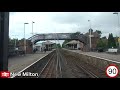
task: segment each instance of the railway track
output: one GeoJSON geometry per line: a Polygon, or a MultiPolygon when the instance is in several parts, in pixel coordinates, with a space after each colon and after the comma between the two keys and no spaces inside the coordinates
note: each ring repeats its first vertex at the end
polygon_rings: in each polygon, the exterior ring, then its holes
{"type": "Polygon", "coordinates": [[[60,53],[59,49],[56,50],[57,58],[56,71],[57,73],[56,78],[62,78],[62,73],[61,64],[61,60],[60,53]]]}
{"type": "Polygon", "coordinates": [[[61,71],[62,73],[61,69],[61,65],[60,60],[59,52],[60,51],[56,50],[56,53],[55,53],[50,57],[48,61],[43,68],[39,74],[40,75],[36,78],[62,78],[62,74],[61,71]]]}
{"type": "Polygon", "coordinates": [[[48,61],[43,68],[40,73],[38,77],[39,78],[62,78],[63,74],[61,62],[64,61],[67,65],[68,63],[68,66],[72,69],[72,73],[71,73],[74,77],[79,78],[100,78],[92,72],[88,70],[86,69],[88,68],[83,67],[85,66],[77,62],[78,57],[77,59],[76,56],[69,55],[69,53],[66,53],[61,50],[57,49],[55,53],[50,57],[48,61]]]}
{"type": "Polygon", "coordinates": [[[55,50],[57,51],[55,51],[42,59],[43,60],[39,60],[39,62],[34,64],[29,68],[24,71],[27,72],[37,72],[39,75],[35,78],[99,78],[99,76],[94,73],[90,70],[89,71],[90,66],[88,64],[87,68],[83,62],[80,62],[79,58],[78,57],[74,55],[74,56],[70,54],[65,52],[64,50],[60,49],[61,50],[57,49],[55,50]]]}
{"type": "Polygon", "coordinates": [[[63,52],[61,52],[63,56],[64,54],[64,58],[65,58],[67,62],[71,62],[70,66],[71,65],[70,67],[74,73],[75,74],[72,74],[76,76],[74,77],[81,78],[81,75],[79,74],[84,74],[82,75],[86,77],[84,78],[99,78],[97,75],[90,71],[86,68],[84,67],[85,66],[77,62],[78,58],[76,58],[76,56],[69,55],[69,54],[62,51],[63,52]],[[72,67],[71,68],[71,66],[72,66],[72,67]]]}
{"type": "Polygon", "coordinates": [[[54,68],[53,68],[55,60],[55,54],[53,54],[43,68],[40,73],[38,77],[39,78],[51,78],[52,77],[52,73],[54,68]]]}
{"type": "Polygon", "coordinates": [[[105,72],[106,71],[101,70],[94,66],[90,65],[89,64],[84,62],[80,62],[81,61],[80,58],[78,58],[74,56],[73,57],[73,58],[77,59],[73,61],[76,63],[76,67],[80,68],[92,78],[107,78],[105,72]],[[79,62],[77,62],[78,60],[79,62]]]}
{"type": "Polygon", "coordinates": [[[81,69],[86,73],[92,78],[99,78],[99,77],[90,71],[85,68],[81,65],[78,66],[78,65],[75,66],[81,69]]]}

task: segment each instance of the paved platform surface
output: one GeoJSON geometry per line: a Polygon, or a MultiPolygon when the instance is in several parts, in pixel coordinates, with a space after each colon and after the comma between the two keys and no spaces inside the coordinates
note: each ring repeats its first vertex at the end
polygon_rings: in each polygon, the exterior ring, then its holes
{"type": "Polygon", "coordinates": [[[98,57],[108,59],[115,61],[120,62],[120,54],[110,54],[103,52],[84,52],[80,50],[71,50],[69,51],[80,53],[87,55],[98,57]]]}
{"type": "Polygon", "coordinates": [[[20,56],[10,57],[8,60],[8,70],[11,72],[18,72],[25,68],[26,67],[39,59],[48,54],[53,51],[47,51],[46,53],[40,52],[38,52],[34,54],[27,54],[24,56],[20,56]]]}

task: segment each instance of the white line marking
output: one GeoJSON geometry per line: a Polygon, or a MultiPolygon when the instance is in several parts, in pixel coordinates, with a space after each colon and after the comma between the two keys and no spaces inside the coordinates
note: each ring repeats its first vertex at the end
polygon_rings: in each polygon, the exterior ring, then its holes
{"type": "MultiPolygon", "coordinates": [[[[43,56],[36,61],[26,67],[22,70],[18,72],[18,74],[22,72],[26,69],[28,68],[39,61],[45,57],[49,54],[53,52],[54,50],[53,51],[49,53],[44,56],[43,56]]],[[[12,77],[9,78],[13,78],[17,76],[16,75],[12,77]]]]}
{"type": "MultiPolygon", "coordinates": [[[[112,59],[107,59],[99,57],[86,54],[73,51],[69,50],[68,51],[74,52],[80,54],[86,55],[87,56],[94,57],[99,59],[103,59],[107,61],[115,62],[116,63],[120,63],[120,62],[111,60],[112,59]]],[[[63,49],[66,50],[68,49],[63,49]]]]}

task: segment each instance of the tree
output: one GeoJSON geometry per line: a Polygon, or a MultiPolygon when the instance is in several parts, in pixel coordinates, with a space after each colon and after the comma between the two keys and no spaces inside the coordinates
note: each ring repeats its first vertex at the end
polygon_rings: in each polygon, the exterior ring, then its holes
{"type": "Polygon", "coordinates": [[[73,33],[69,36],[73,39],[76,38],[81,34],[78,30],[76,33],[73,33]]]}
{"type": "Polygon", "coordinates": [[[56,47],[61,48],[61,45],[59,44],[56,45],[58,46],[56,47]]]}
{"type": "Polygon", "coordinates": [[[105,35],[104,37],[101,38],[103,39],[107,39],[105,35]]]}
{"type": "Polygon", "coordinates": [[[53,46],[53,48],[61,48],[61,45],[60,44],[56,44],[56,42],[53,46]]]}
{"type": "Polygon", "coordinates": [[[70,42],[72,40],[65,40],[62,45],[63,49],[64,48],[66,43],[70,42]]]}
{"type": "Polygon", "coordinates": [[[14,38],[13,39],[9,38],[9,43],[10,45],[14,45],[15,47],[15,42],[17,47],[17,45],[19,40],[14,38]]]}
{"type": "Polygon", "coordinates": [[[102,32],[100,30],[96,30],[96,31],[99,35],[101,37],[102,32]]]}
{"type": "Polygon", "coordinates": [[[119,46],[118,38],[120,37],[115,36],[117,37],[114,37],[116,43],[116,47],[120,47],[119,46]]]}
{"type": "Polygon", "coordinates": [[[116,48],[116,43],[112,33],[110,35],[109,33],[108,42],[108,48],[113,48],[111,47],[116,48]]]}
{"type": "Polygon", "coordinates": [[[106,48],[107,46],[107,41],[105,39],[101,38],[100,38],[97,43],[97,48],[106,48]]]}

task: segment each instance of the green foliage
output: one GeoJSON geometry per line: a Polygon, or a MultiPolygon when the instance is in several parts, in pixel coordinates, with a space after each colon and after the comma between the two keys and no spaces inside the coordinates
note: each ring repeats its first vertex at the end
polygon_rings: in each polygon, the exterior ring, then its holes
{"type": "Polygon", "coordinates": [[[78,37],[81,33],[79,32],[78,32],[71,34],[70,38],[71,37],[73,39],[78,37]]]}
{"type": "Polygon", "coordinates": [[[61,48],[61,45],[60,44],[56,44],[56,42],[53,46],[53,48],[61,48]]]}
{"type": "Polygon", "coordinates": [[[17,45],[19,41],[19,40],[17,39],[12,38],[14,39],[9,38],[9,44],[11,45],[15,45],[15,40],[16,40],[16,45],[17,45]]]}
{"type": "Polygon", "coordinates": [[[114,38],[112,32],[110,35],[109,33],[108,42],[108,48],[113,48],[111,47],[116,48],[116,42],[114,38]]]}
{"type": "Polygon", "coordinates": [[[101,38],[103,39],[107,39],[105,35],[104,37],[101,38]]]}
{"type": "Polygon", "coordinates": [[[100,35],[103,33],[99,30],[96,30],[96,32],[100,35]]]}
{"type": "Polygon", "coordinates": [[[70,42],[72,40],[65,40],[62,45],[63,49],[64,48],[66,43],[70,42]]]}
{"type": "Polygon", "coordinates": [[[114,37],[116,43],[116,47],[120,47],[119,46],[118,38],[120,37],[115,36],[117,37],[114,37]]]}
{"type": "Polygon", "coordinates": [[[96,31],[99,35],[101,37],[102,32],[100,30],[96,30],[96,31]]]}
{"type": "Polygon", "coordinates": [[[102,38],[100,38],[97,43],[97,47],[100,48],[98,47],[105,48],[107,47],[107,39],[105,40],[102,38]]]}
{"type": "Polygon", "coordinates": [[[61,48],[61,45],[59,44],[56,45],[58,46],[56,47],[61,48]]]}
{"type": "Polygon", "coordinates": [[[113,48],[111,47],[115,48],[118,47],[116,45],[118,44],[116,39],[114,38],[112,33],[110,33],[108,39],[108,41],[106,37],[103,37],[98,40],[97,47],[108,48],[113,48]]]}

